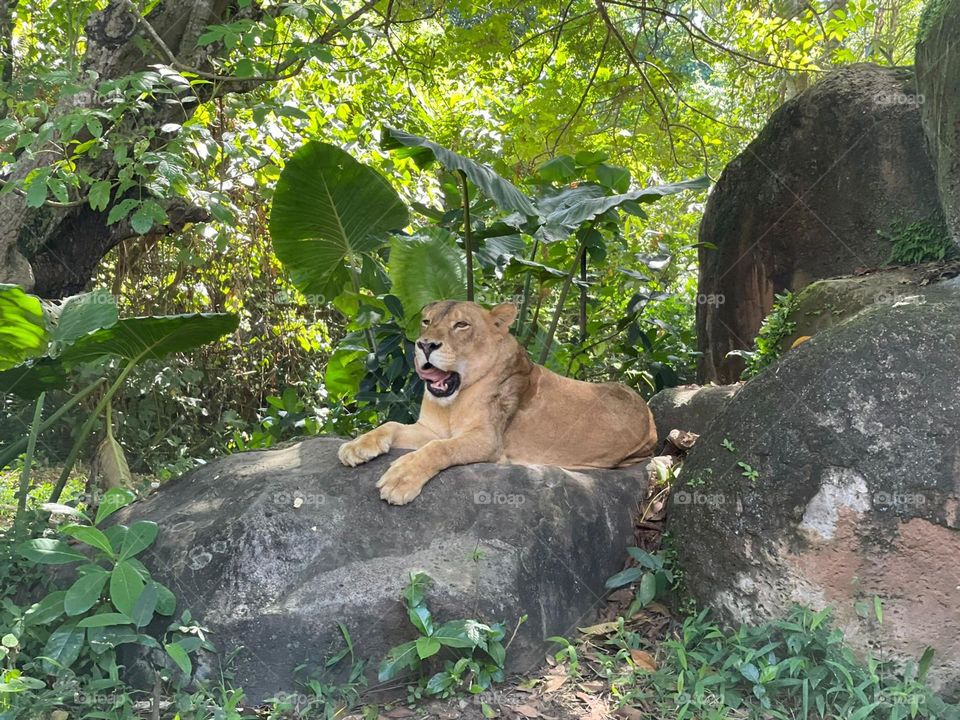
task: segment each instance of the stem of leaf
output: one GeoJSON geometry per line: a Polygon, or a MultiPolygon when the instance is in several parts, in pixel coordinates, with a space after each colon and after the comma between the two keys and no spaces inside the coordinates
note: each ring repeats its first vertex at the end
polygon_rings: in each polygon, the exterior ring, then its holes
{"type": "Polygon", "coordinates": [[[19,535],[22,529],[25,514],[34,454],[37,440],[40,430],[40,424],[45,396],[45,392],[41,392],[36,402],[33,420],[30,427],[27,450],[21,475],[17,498],[17,508],[15,518],[15,525],[18,529],[15,534],[19,535]]]}
{"type": "Polygon", "coordinates": [[[587,258],[586,253],[581,253],[580,276],[582,283],[579,289],[579,344],[583,345],[587,336],[587,289],[586,285],[587,273],[587,258]]]}
{"type": "MultiPolygon", "coordinates": [[[[529,309],[530,297],[530,290],[532,282],[532,273],[527,273],[524,283],[523,293],[523,297],[519,314],[519,319],[516,333],[517,337],[521,337],[524,326],[527,313],[529,309]]],[[[535,261],[539,246],[539,239],[535,239],[531,256],[531,261],[535,261]]]]}
{"type": "Polygon", "coordinates": [[[64,466],[48,502],[53,503],[58,502],[64,488],[82,447],[89,436],[97,419],[111,401],[113,397],[123,384],[127,377],[134,368],[146,355],[150,351],[148,349],[132,359],[122,370],[112,385],[108,388],[103,397],[89,416],[81,428],[77,438],[66,459],[64,466]]]}
{"type": "MultiPolygon", "coordinates": [[[[358,258],[354,256],[350,258],[349,266],[349,270],[352,286],[355,293],[359,299],[361,292],[361,284],[359,274],[357,270],[357,261],[362,262],[362,258],[358,258]]],[[[377,354],[377,345],[375,336],[370,328],[364,328],[364,334],[374,354],[377,354]]]]}
{"type": "MultiPolygon", "coordinates": [[[[39,425],[38,435],[50,428],[64,416],[71,409],[78,404],[103,384],[104,380],[100,379],[90,385],[71,398],[45,421],[39,425]]],[[[0,468],[6,467],[28,444],[28,437],[24,437],[8,446],[0,455],[0,468]]]]}
{"type": "Polygon", "coordinates": [[[538,360],[539,364],[544,364],[549,356],[549,354],[564,306],[565,301],[570,289],[574,277],[580,265],[586,247],[585,234],[581,236],[575,258],[568,272],[561,289],[550,327],[538,360]]]}
{"type": "Polygon", "coordinates": [[[470,201],[467,176],[463,170],[457,170],[460,176],[463,207],[464,211],[464,245],[466,257],[466,292],[467,300],[472,302],[474,298],[473,255],[473,250],[470,208],[470,201]]]}

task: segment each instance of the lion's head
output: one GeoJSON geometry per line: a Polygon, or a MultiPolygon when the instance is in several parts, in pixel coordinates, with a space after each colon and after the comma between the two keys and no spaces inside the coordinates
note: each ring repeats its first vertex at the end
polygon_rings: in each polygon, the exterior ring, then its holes
{"type": "Polygon", "coordinates": [[[467,387],[488,374],[500,360],[502,344],[508,340],[510,326],[518,314],[516,306],[510,303],[497,305],[489,311],[472,302],[456,301],[442,301],[427,305],[422,312],[421,332],[415,348],[415,365],[418,375],[424,380],[428,396],[448,402],[452,400],[461,388],[467,387]]]}

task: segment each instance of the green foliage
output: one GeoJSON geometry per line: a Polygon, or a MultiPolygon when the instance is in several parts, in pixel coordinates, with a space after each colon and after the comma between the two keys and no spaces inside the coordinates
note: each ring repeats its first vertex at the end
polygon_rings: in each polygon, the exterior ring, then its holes
{"type": "Polygon", "coordinates": [[[0,285],[0,340],[0,371],[8,369],[42,353],[47,343],[47,331],[43,321],[42,309],[38,299],[26,294],[20,287],[8,285],[0,285]]]}
{"type": "MultiPolygon", "coordinates": [[[[419,315],[419,309],[431,302],[448,299],[466,299],[465,263],[463,252],[457,247],[454,236],[443,228],[427,227],[419,235],[409,238],[394,238],[390,245],[388,276],[391,282],[391,294],[397,297],[404,309],[410,319],[415,321],[419,315]]],[[[418,333],[418,328],[411,322],[411,329],[414,334],[418,333]]]]}
{"type": "Polygon", "coordinates": [[[891,227],[889,232],[882,235],[892,243],[891,253],[887,264],[908,265],[916,265],[924,262],[949,260],[960,257],[960,250],[950,237],[941,221],[916,221],[908,224],[898,220],[891,227]]]}
{"type": "Polygon", "coordinates": [[[21,520],[12,530],[0,532],[0,575],[17,578],[0,599],[0,635],[4,636],[0,656],[4,661],[0,707],[6,719],[36,717],[54,706],[72,705],[87,693],[104,700],[95,701],[116,718],[132,716],[131,692],[119,678],[118,647],[133,644],[148,650],[162,648],[188,680],[192,666],[190,655],[200,649],[214,650],[205,639],[203,629],[193,624],[187,611],[175,621],[176,601],[170,590],[155,580],[138,557],[154,543],[158,530],[156,523],[145,521],[104,526],[103,522],[134,499],[134,493],[116,487],[103,495],[93,521],[77,509],[63,505],[44,506],[43,510],[71,515],[75,521],[60,525],[54,534],[21,540],[26,527],[21,520]],[[44,566],[75,566],[73,572],[56,574],[56,583],[68,582],[59,589],[50,589],[53,576],[41,571],[44,566]],[[172,618],[160,640],[145,631],[155,618],[172,618]],[[37,601],[19,605],[16,600],[26,590],[36,596],[39,588],[45,588],[37,601]]]}
{"type": "Polygon", "coordinates": [[[636,586],[634,599],[626,613],[628,618],[657,599],[665,599],[669,597],[675,581],[673,570],[664,552],[649,553],[637,547],[631,547],[627,549],[630,556],[636,564],[616,574],[607,580],[606,586],[609,590],[631,585],[636,586]]]}
{"type": "Polygon", "coordinates": [[[331,145],[314,141],[308,143],[288,160],[277,184],[272,205],[270,229],[277,257],[288,268],[297,287],[307,295],[318,295],[320,303],[338,296],[353,275],[355,291],[359,289],[360,264],[363,258],[384,245],[389,231],[403,228],[408,222],[407,210],[396,193],[381,175],[353,159],[349,154],[331,145]]]}
{"type": "MultiPolygon", "coordinates": [[[[698,718],[801,718],[860,719],[951,718],[956,711],[937,699],[923,683],[932,655],[927,652],[919,665],[910,664],[902,675],[897,675],[889,664],[870,658],[860,662],[844,641],[842,631],[831,627],[829,610],[817,612],[795,607],[784,620],[729,631],[707,620],[707,611],[686,618],[675,639],[668,640],[658,669],[638,668],[622,674],[611,663],[609,673],[624,704],[648,703],[679,720],[698,718]]],[[[624,634],[609,641],[609,646],[629,649],[632,639],[624,634]]]]}
{"type": "Polygon", "coordinates": [[[746,366],[741,376],[742,380],[754,377],[777,360],[783,351],[782,343],[796,329],[796,323],[789,319],[797,307],[797,298],[790,290],[775,296],[773,307],[761,326],[756,339],[753,351],[736,351],[731,353],[745,358],[746,366]]]}
{"type": "Polygon", "coordinates": [[[500,623],[488,625],[472,619],[447,621],[441,624],[436,622],[426,603],[426,592],[432,581],[425,573],[411,574],[410,580],[403,593],[404,604],[411,624],[419,634],[415,639],[391,648],[379,667],[379,680],[383,682],[413,674],[419,675],[418,683],[410,689],[411,698],[416,699],[422,696],[446,698],[464,690],[474,694],[490,689],[494,683],[503,681],[506,650],[504,643],[506,628],[500,623]]]}

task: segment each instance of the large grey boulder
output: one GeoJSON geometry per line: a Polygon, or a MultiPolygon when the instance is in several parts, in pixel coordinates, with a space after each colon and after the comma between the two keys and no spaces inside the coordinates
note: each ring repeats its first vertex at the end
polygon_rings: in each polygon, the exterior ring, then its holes
{"type": "Polygon", "coordinates": [[[934,162],[941,201],[949,228],[955,242],[960,243],[960,49],[957,42],[960,37],[960,0],[929,0],[922,17],[918,34],[915,63],[923,123],[934,162]]]}
{"type": "Polygon", "coordinates": [[[892,303],[874,304],[797,347],[744,386],[691,451],[672,496],[670,526],[689,591],[730,621],[755,623],[782,616],[792,603],[833,608],[838,623],[855,646],[893,660],[919,659],[928,645],[937,650],[929,678],[946,695],[960,693],[960,390],[960,279],[954,278],[892,303]],[[885,611],[882,625],[872,619],[874,596],[881,598],[885,611]]]}
{"type": "Polygon", "coordinates": [[[888,237],[898,227],[916,223],[943,225],[932,163],[928,157],[912,70],[862,64],[839,69],[779,108],[755,140],[725,168],[709,198],[699,233],[701,243],[697,319],[700,382],[731,383],[739,379],[744,360],[727,354],[732,350],[749,349],[778,292],[799,289],[814,281],[884,264],[892,251],[888,237]]]}
{"type": "MultiPolygon", "coordinates": [[[[312,438],[281,449],[238,454],[215,461],[173,482],[118,515],[120,521],[151,519],[162,528],[156,545],[141,558],[205,627],[221,652],[242,648],[233,665],[236,683],[244,688],[251,703],[294,688],[294,668],[306,662],[320,663],[340,639],[336,624],[345,623],[354,641],[358,658],[369,658],[372,675],[390,647],[415,638],[400,599],[410,572],[424,571],[435,580],[427,602],[439,621],[467,618],[506,622],[512,629],[522,615],[529,615],[507,652],[508,669],[526,670],[543,660],[546,637],[568,634],[591,620],[604,595],[604,580],[622,568],[626,547],[632,543],[634,515],[646,489],[645,469],[575,472],[557,468],[480,464],[448,469],[431,481],[417,500],[405,507],[393,507],[381,501],[374,485],[397,452],[353,469],[337,462],[338,438],[312,438]]],[[[200,675],[214,672],[213,663],[200,664],[200,675]]]]}

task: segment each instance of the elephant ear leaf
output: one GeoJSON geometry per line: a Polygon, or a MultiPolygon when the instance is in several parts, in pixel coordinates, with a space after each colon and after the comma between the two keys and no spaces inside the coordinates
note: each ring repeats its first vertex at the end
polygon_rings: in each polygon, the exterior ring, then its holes
{"type": "Polygon", "coordinates": [[[39,298],[28,294],[19,286],[0,284],[0,370],[7,370],[29,359],[43,354],[47,347],[49,338],[42,307],[39,298]]]}
{"type": "Polygon", "coordinates": [[[391,242],[389,260],[389,274],[392,284],[392,292],[401,302],[408,325],[413,322],[419,324],[419,312],[424,305],[437,300],[452,299],[462,300],[466,298],[466,277],[464,252],[457,246],[453,236],[441,228],[424,228],[421,233],[409,238],[396,237],[391,242]]]}
{"type": "Polygon", "coordinates": [[[530,199],[512,184],[488,166],[469,159],[425,138],[396,129],[384,126],[381,143],[384,149],[397,151],[395,155],[411,158],[421,168],[426,167],[435,160],[448,170],[461,172],[502,210],[521,213],[527,216],[535,216],[537,213],[530,199]]]}
{"type": "Polygon", "coordinates": [[[113,325],[83,336],[63,351],[59,359],[68,367],[110,356],[116,356],[130,360],[155,359],[179,352],[186,352],[216,340],[233,331],[238,326],[238,316],[226,313],[192,313],[178,315],[138,317],[121,319],[113,325]]]}
{"type": "Polygon", "coordinates": [[[322,142],[312,141],[300,148],[287,162],[277,183],[271,208],[270,230],[276,255],[287,269],[294,284],[305,294],[329,300],[339,294],[349,279],[347,262],[358,263],[361,257],[377,250],[384,245],[390,232],[404,228],[409,222],[408,210],[395,191],[379,173],[355,160],[350,154],[339,148],[322,142]]]}

